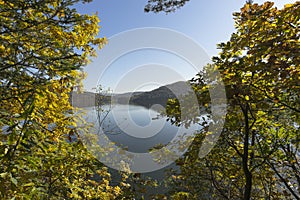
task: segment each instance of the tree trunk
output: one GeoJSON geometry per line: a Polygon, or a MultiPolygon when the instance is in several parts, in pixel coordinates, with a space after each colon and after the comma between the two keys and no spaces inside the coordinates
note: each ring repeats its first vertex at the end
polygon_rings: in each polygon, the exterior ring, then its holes
{"type": "Polygon", "coordinates": [[[245,128],[244,147],[244,151],[243,155],[242,160],[243,169],[246,181],[244,191],[244,200],[250,200],[251,196],[252,184],[252,175],[249,169],[248,163],[249,159],[249,145],[250,133],[249,120],[248,113],[248,109],[247,105],[244,109],[241,105],[241,107],[243,112],[245,123],[245,128]]]}

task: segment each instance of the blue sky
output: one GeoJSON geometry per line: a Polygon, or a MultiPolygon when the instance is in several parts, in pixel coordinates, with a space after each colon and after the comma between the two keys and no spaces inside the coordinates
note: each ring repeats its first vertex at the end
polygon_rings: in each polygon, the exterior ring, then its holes
{"type": "MultiPolygon", "coordinates": [[[[94,2],[75,6],[80,13],[97,13],[101,20],[100,25],[101,27],[99,36],[106,36],[108,39],[117,34],[133,29],[147,27],[156,27],[165,28],[177,31],[191,38],[202,47],[209,57],[217,54],[216,44],[225,41],[229,40],[231,33],[234,32],[234,22],[232,17],[232,13],[238,11],[246,1],[238,0],[211,0],[207,1],[201,0],[191,0],[185,6],[173,13],[166,14],[162,13],[157,14],[151,13],[144,13],[143,9],[147,1],[145,0],[94,0],[94,2]]],[[[106,88],[110,88],[119,92],[126,92],[134,90],[149,90],[162,85],[180,80],[192,78],[195,73],[193,70],[188,70],[189,64],[182,60],[178,60],[172,55],[161,51],[147,50],[139,52],[133,52],[121,57],[109,67],[103,75],[104,70],[108,66],[99,66],[99,60],[103,58],[100,50],[99,55],[86,69],[88,76],[84,83],[85,89],[90,90],[98,84],[102,84],[106,88]],[[165,76],[165,80],[149,82],[149,77],[145,78],[144,84],[140,82],[132,83],[126,82],[126,74],[131,73],[139,66],[148,67],[153,63],[158,65],[167,66],[174,71],[182,75],[182,77],[172,76],[162,72],[158,72],[155,76],[161,79],[165,76]],[[116,88],[118,84],[123,86],[116,88]],[[132,84],[140,84],[135,86],[132,84]],[[141,86],[148,85],[145,87],[141,86]]],[[[275,6],[281,8],[284,4],[296,2],[296,0],[275,0],[275,6]]],[[[140,76],[136,75],[136,78],[143,80],[143,76],[148,76],[144,73],[140,76]]],[[[262,0],[258,0],[254,3],[262,3],[262,0]]],[[[134,73],[128,77],[134,78],[134,73]]],[[[109,45],[102,50],[110,47],[109,45]]],[[[155,72],[150,76],[154,76],[155,72]]]]}

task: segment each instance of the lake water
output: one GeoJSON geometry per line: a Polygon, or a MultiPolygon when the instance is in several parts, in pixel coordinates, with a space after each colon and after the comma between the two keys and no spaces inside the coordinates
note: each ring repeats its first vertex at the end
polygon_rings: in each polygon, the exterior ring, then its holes
{"type": "MultiPolygon", "coordinates": [[[[148,152],[150,148],[163,144],[164,145],[168,144],[176,135],[178,132],[178,127],[168,122],[166,117],[162,117],[157,111],[140,106],[134,105],[122,105],[118,104],[111,107],[110,109],[108,105],[102,106],[105,111],[111,110],[105,118],[106,113],[104,111],[101,115],[101,126],[105,134],[111,141],[116,143],[119,146],[128,150],[129,151],[139,153],[144,153],[148,152]]],[[[95,109],[91,107],[87,108],[88,112],[89,121],[96,121],[97,126],[97,113],[95,109]]]]}
{"type": "MultiPolygon", "coordinates": [[[[101,124],[101,128],[103,132],[111,142],[114,142],[117,146],[130,152],[139,153],[148,153],[150,148],[170,144],[175,137],[188,130],[184,128],[173,125],[168,121],[166,117],[160,115],[157,111],[140,106],[134,105],[122,105],[118,104],[111,107],[108,105],[103,106],[104,112],[98,115],[94,107],[84,108],[87,112],[86,117],[86,121],[94,123],[95,130],[99,130],[99,124],[101,124]],[[100,120],[96,117],[100,116],[100,120]],[[104,111],[110,111],[107,113],[104,111]]],[[[144,177],[148,177],[156,179],[161,182],[165,178],[165,171],[170,168],[178,170],[179,169],[174,163],[170,162],[168,165],[158,170],[148,172],[141,175],[144,177]]],[[[163,186],[160,187],[155,189],[150,188],[148,192],[155,193],[157,189],[160,192],[168,190],[163,186]]],[[[115,170],[111,169],[112,175],[116,174],[115,170]]],[[[195,125],[194,129],[198,129],[199,127],[195,125]]]]}

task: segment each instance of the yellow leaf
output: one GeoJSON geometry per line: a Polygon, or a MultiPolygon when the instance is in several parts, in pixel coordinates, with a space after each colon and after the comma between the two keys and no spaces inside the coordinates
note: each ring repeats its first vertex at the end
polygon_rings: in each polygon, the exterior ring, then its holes
{"type": "Polygon", "coordinates": [[[286,4],[285,3],[284,8],[288,8],[293,6],[293,4],[286,4]]]}
{"type": "Polygon", "coordinates": [[[4,51],[5,49],[6,48],[2,45],[0,45],[0,51],[4,51]]]}

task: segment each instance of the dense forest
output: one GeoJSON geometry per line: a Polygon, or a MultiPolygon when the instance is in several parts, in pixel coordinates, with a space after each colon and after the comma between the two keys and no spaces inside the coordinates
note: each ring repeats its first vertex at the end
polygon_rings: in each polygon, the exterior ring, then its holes
{"type": "Polygon", "coordinates": [[[134,95],[130,98],[129,103],[134,104],[140,105],[149,108],[156,104],[158,104],[165,108],[169,99],[173,99],[183,95],[185,95],[191,90],[188,84],[182,81],[180,81],[172,84],[166,85],[150,91],[141,93],[141,94],[134,95]]]}
{"type": "MultiPolygon", "coordinates": [[[[107,42],[106,38],[98,38],[99,20],[98,15],[79,14],[73,6],[79,2],[87,3],[91,0],[0,0],[0,136],[0,199],[148,199],[147,189],[157,187],[157,181],[145,179],[139,174],[130,173],[130,170],[119,172],[117,179],[109,173],[109,169],[103,164],[88,150],[80,139],[80,134],[88,132],[88,126],[69,100],[69,95],[74,89],[81,87],[81,81],[84,77],[82,70],[96,54],[96,48],[101,49],[107,42]]],[[[288,4],[282,9],[275,8],[272,2],[266,2],[261,5],[247,1],[239,12],[233,13],[236,28],[228,41],[217,45],[221,53],[212,59],[213,63],[207,65],[190,81],[193,91],[184,94],[184,101],[189,102],[192,94],[196,94],[199,104],[207,113],[211,113],[210,123],[199,121],[198,113],[191,112],[182,117],[182,105],[171,96],[167,96],[166,113],[169,120],[177,126],[189,126],[191,122],[201,123],[205,127],[220,123],[213,115],[210,92],[220,77],[226,89],[227,105],[227,114],[221,135],[211,152],[204,157],[199,156],[199,150],[205,137],[211,134],[208,128],[201,129],[188,150],[176,163],[180,170],[170,172],[170,176],[163,184],[168,185],[169,192],[161,194],[153,194],[152,199],[245,199],[300,199],[300,76],[299,27],[300,3],[288,4]],[[209,76],[217,70],[221,76],[209,76]]],[[[171,12],[184,5],[189,0],[175,1],[167,1],[149,0],[145,8],[145,12],[171,12]]]]}

